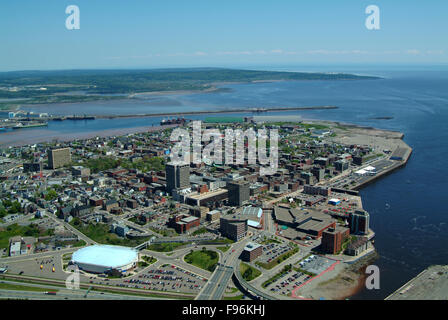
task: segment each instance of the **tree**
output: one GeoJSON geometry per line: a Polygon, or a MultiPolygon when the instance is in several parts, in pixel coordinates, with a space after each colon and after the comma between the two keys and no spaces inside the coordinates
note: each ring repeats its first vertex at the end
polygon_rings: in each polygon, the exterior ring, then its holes
{"type": "Polygon", "coordinates": [[[17,201],[13,201],[11,205],[8,210],[9,213],[12,214],[18,213],[22,211],[22,208],[19,202],[17,201]]]}

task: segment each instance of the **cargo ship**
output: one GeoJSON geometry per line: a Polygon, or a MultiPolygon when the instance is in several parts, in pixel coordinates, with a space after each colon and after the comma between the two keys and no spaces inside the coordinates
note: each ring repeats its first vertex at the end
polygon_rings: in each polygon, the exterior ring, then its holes
{"type": "Polygon", "coordinates": [[[32,128],[35,127],[39,127],[48,126],[48,123],[46,122],[40,122],[38,123],[28,123],[30,124],[17,123],[14,127],[13,125],[12,129],[32,128]]]}
{"type": "Polygon", "coordinates": [[[184,118],[175,118],[171,119],[163,119],[160,123],[161,126],[165,125],[180,124],[184,124],[189,120],[187,120],[184,118]]]}

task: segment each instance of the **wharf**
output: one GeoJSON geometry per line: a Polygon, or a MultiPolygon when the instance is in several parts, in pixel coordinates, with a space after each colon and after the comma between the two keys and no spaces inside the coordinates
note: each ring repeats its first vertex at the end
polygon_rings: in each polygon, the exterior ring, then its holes
{"type": "Polygon", "coordinates": [[[384,299],[386,300],[448,300],[448,265],[434,265],[426,269],[390,295],[384,299]]]}

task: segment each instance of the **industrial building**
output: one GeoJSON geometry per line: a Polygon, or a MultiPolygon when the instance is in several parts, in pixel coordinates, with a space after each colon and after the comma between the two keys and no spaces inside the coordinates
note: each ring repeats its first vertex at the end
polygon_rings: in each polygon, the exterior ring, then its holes
{"type": "Polygon", "coordinates": [[[283,233],[284,236],[290,239],[303,239],[307,237],[311,237],[315,239],[321,238],[324,231],[329,228],[334,228],[336,225],[336,220],[325,214],[318,211],[310,210],[303,210],[281,206],[276,206],[274,209],[274,216],[279,225],[282,225],[286,227],[283,233]]]}
{"type": "Polygon", "coordinates": [[[196,193],[188,194],[185,198],[185,203],[189,205],[194,206],[211,207],[211,208],[220,206],[224,201],[228,199],[228,191],[225,189],[215,189],[217,190],[201,193],[196,193]]]}
{"type": "Polygon", "coordinates": [[[73,253],[71,263],[77,265],[80,270],[92,273],[106,273],[115,270],[123,273],[135,267],[138,261],[138,252],[134,249],[120,246],[104,245],[92,245],[79,249],[73,253]]]}
{"type": "Polygon", "coordinates": [[[34,249],[34,245],[36,241],[36,238],[32,237],[27,237],[15,236],[11,238],[10,237],[9,254],[11,256],[16,256],[31,253],[34,249]]]}
{"type": "Polygon", "coordinates": [[[200,226],[200,219],[196,217],[187,215],[177,215],[175,216],[170,218],[169,223],[170,227],[174,228],[175,229],[177,233],[183,233],[188,232],[191,228],[200,226]]]}

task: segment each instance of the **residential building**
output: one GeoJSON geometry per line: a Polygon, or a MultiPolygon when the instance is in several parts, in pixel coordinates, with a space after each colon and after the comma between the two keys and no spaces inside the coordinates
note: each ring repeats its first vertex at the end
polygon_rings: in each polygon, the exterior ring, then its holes
{"type": "Polygon", "coordinates": [[[47,153],[48,155],[48,166],[52,169],[56,169],[64,166],[65,165],[70,164],[71,160],[71,157],[70,148],[60,148],[58,149],[49,149],[47,153]]]}

